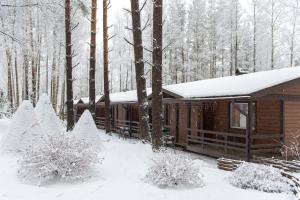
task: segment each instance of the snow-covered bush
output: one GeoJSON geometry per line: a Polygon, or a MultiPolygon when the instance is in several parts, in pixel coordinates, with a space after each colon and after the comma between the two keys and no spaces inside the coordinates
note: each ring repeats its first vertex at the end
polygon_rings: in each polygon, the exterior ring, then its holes
{"type": "Polygon", "coordinates": [[[240,166],[233,172],[229,178],[229,182],[234,186],[244,189],[252,189],[266,192],[275,193],[287,192],[291,189],[287,179],[281,175],[281,171],[271,166],[264,165],[260,164],[249,163],[245,162],[245,163],[240,164],[240,166]]]}
{"type": "Polygon", "coordinates": [[[45,136],[43,142],[39,145],[28,149],[24,152],[23,157],[20,161],[20,165],[19,174],[23,180],[40,184],[50,179],[56,178],[68,181],[82,180],[89,177],[89,173],[93,166],[102,160],[98,157],[99,150],[82,138],[77,137],[70,134],[56,134],[54,135],[45,136]]]}
{"type": "Polygon", "coordinates": [[[98,148],[100,148],[100,141],[99,132],[94,121],[92,116],[89,110],[85,110],[84,112],[76,124],[72,132],[72,134],[73,134],[79,137],[84,138],[90,143],[98,148]]]}
{"type": "Polygon", "coordinates": [[[197,186],[201,187],[204,186],[203,176],[200,171],[200,167],[190,158],[186,155],[169,152],[162,152],[157,154],[153,160],[153,164],[148,170],[148,172],[145,178],[146,181],[160,187],[170,187],[179,185],[186,186],[197,186]]]}
{"type": "Polygon", "coordinates": [[[0,148],[1,152],[10,152],[17,153],[25,151],[28,147],[36,145],[40,143],[41,138],[44,134],[37,119],[35,114],[34,109],[30,101],[23,101],[17,110],[13,117],[11,124],[7,133],[0,142],[0,148]]]}
{"type": "Polygon", "coordinates": [[[49,135],[53,134],[62,133],[63,132],[63,128],[62,123],[58,117],[57,116],[53,108],[49,98],[47,95],[48,94],[42,94],[40,97],[34,110],[37,117],[39,123],[43,130],[45,134],[49,134],[49,135]]]}

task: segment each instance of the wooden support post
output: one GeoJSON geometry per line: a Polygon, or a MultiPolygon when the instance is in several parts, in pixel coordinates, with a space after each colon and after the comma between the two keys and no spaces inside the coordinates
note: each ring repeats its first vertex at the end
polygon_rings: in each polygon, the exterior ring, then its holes
{"type": "Polygon", "coordinates": [[[176,103],[176,130],[175,143],[178,141],[179,133],[179,105],[180,104],[176,103]]]}
{"type": "Polygon", "coordinates": [[[132,105],[129,105],[129,110],[128,108],[129,112],[129,136],[132,137],[132,105]]]}
{"type": "Polygon", "coordinates": [[[187,124],[188,130],[187,135],[187,139],[186,137],[187,141],[187,144],[189,144],[189,140],[188,139],[191,134],[191,130],[190,132],[191,126],[191,103],[187,103],[188,111],[187,116],[188,114],[187,119],[188,119],[187,124]]]}
{"type": "Polygon", "coordinates": [[[248,111],[247,120],[246,137],[246,160],[249,162],[251,158],[251,145],[252,141],[251,137],[253,133],[253,122],[252,118],[253,114],[253,102],[251,99],[248,103],[248,111]]]}
{"type": "Polygon", "coordinates": [[[285,115],[284,102],[284,98],[281,98],[280,101],[280,140],[283,145],[285,142],[285,130],[284,132],[285,128],[285,115]]]}

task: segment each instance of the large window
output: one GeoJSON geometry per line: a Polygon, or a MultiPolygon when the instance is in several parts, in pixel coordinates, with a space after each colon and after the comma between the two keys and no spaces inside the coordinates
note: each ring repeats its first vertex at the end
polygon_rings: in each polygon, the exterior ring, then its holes
{"type": "MultiPolygon", "coordinates": [[[[230,106],[230,124],[231,128],[246,129],[247,127],[247,123],[248,107],[248,103],[231,103],[230,106]]],[[[252,113],[253,113],[252,117],[252,121],[253,129],[255,128],[255,108],[252,113]]],[[[252,107],[255,107],[255,103],[254,106],[252,107]]]]}

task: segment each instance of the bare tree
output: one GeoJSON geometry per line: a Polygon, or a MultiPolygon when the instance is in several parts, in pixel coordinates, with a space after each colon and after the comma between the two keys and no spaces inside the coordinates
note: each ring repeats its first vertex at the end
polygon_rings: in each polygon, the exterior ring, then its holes
{"type": "Polygon", "coordinates": [[[73,100],[73,86],[72,67],[73,69],[72,62],[72,38],[71,17],[71,11],[72,7],[71,4],[71,0],[65,0],[65,26],[66,46],[66,79],[67,99],[66,103],[67,107],[67,130],[72,130],[74,126],[74,119],[73,100]]]}
{"type": "Polygon", "coordinates": [[[157,150],[162,146],[162,128],[163,122],[162,124],[163,119],[162,88],[162,22],[162,8],[163,4],[162,0],[154,0],[153,3],[153,50],[152,59],[153,63],[152,70],[152,149],[157,150]]]}
{"type": "Polygon", "coordinates": [[[106,133],[110,133],[111,131],[111,126],[110,105],[109,86],[109,75],[108,64],[109,66],[108,55],[109,52],[108,47],[108,39],[109,41],[108,34],[108,8],[110,3],[106,0],[103,0],[103,59],[104,65],[103,69],[104,77],[104,85],[105,105],[105,127],[106,133]]]}
{"type": "Polygon", "coordinates": [[[256,45],[257,47],[256,40],[256,31],[257,33],[256,28],[257,30],[256,14],[257,0],[253,0],[252,4],[253,2],[253,70],[255,73],[256,69],[256,45]]]}
{"type": "Polygon", "coordinates": [[[144,71],[143,45],[142,38],[142,31],[140,15],[141,9],[139,5],[139,0],[131,0],[131,7],[132,25],[133,41],[135,62],[136,78],[137,94],[138,98],[139,110],[140,116],[139,114],[140,128],[140,135],[141,139],[146,139],[149,135],[149,121],[148,106],[146,86],[146,81],[144,71]]]}
{"type": "Polygon", "coordinates": [[[89,79],[89,109],[93,116],[95,115],[95,90],[95,83],[96,63],[96,35],[97,15],[97,0],[92,0],[92,4],[91,23],[91,32],[90,51],[90,60],[89,79]]]}

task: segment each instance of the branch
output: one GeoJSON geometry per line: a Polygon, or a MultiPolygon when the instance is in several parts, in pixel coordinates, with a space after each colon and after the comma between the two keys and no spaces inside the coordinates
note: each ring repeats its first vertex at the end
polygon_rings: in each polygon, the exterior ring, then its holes
{"type": "Polygon", "coordinates": [[[145,0],[141,8],[140,7],[140,12],[143,10],[147,2],[147,0],[145,0]]]}
{"type": "Polygon", "coordinates": [[[145,50],[151,53],[153,53],[153,51],[145,47],[143,47],[144,49],[145,50]]]}
{"type": "Polygon", "coordinates": [[[132,30],[134,29],[127,26],[124,27],[124,28],[130,31],[134,31],[132,30]]]}
{"type": "Polygon", "coordinates": [[[18,39],[11,35],[4,32],[0,30],[0,33],[4,35],[5,36],[9,37],[10,38],[14,41],[21,44],[23,43],[18,39]]]}
{"type": "Polygon", "coordinates": [[[72,69],[74,69],[79,66],[80,63],[78,62],[77,64],[72,67],[72,69]]]}
{"type": "Polygon", "coordinates": [[[131,14],[133,12],[131,10],[127,8],[123,8],[123,10],[131,14]]]}
{"type": "Polygon", "coordinates": [[[32,7],[39,6],[39,4],[37,3],[33,3],[35,4],[27,4],[19,5],[5,4],[1,4],[2,7],[10,7],[19,8],[28,7],[32,7]]]}
{"type": "Polygon", "coordinates": [[[126,40],[128,39],[124,37],[124,40],[129,44],[133,46],[135,45],[132,43],[128,40],[126,40]]]}
{"type": "Polygon", "coordinates": [[[115,37],[116,37],[116,34],[115,34],[111,36],[106,40],[110,40],[115,37]]]}
{"type": "Polygon", "coordinates": [[[172,45],[172,42],[169,43],[169,44],[162,49],[162,52],[166,50],[168,47],[172,45]]]}
{"type": "Polygon", "coordinates": [[[72,28],[72,32],[73,31],[79,26],[79,22],[72,28]]]}
{"type": "Polygon", "coordinates": [[[150,18],[148,14],[147,20],[144,26],[141,30],[142,31],[144,31],[149,25],[150,27],[150,22],[149,24],[150,18]]]}

